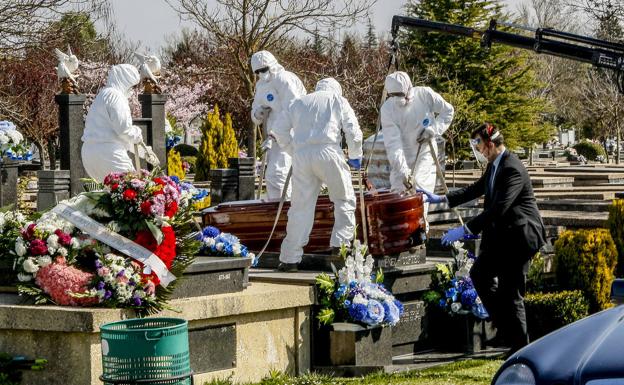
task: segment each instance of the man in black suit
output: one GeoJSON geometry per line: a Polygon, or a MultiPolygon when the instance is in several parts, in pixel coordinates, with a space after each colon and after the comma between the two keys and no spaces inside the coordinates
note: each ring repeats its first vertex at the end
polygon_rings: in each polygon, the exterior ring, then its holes
{"type": "Polygon", "coordinates": [[[467,234],[482,234],[480,253],[470,272],[475,288],[491,318],[498,330],[497,339],[504,339],[511,347],[511,353],[526,345],[528,340],[524,299],[526,276],[530,260],[545,242],[545,233],[543,223],[536,204],[529,175],[518,157],[505,148],[503,136],[495,127],[489,124],[484,124],[472,133],[471,144],[479,154],[484,156],[488,162],[486,170],[480,179],[473,184],[462,189],[451,192],[445,196],[440,196],[421,190],[426,195],[429,202],[447,202],[451,208],[485,195],[483,212],[462,226],[451,229],[442,238],[443,244],[448,245],[463,238],[467,234]]]}

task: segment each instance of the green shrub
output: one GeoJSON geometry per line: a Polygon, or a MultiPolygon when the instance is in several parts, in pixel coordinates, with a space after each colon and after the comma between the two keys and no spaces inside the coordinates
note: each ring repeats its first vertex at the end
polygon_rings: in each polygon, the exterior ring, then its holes
{"type": "Polygon", "coordinates": [[[599,155],[606,156],[606,154],[603,148],[600,144],[595,143],[584,140],[580,142],[572,147],[577,151],[578,155],[582,155],[588,160],[595,161],[599,155]]]}
{"type": "Polygon", "coordinates": [[[182,143],[177,145],[173,148],[183,157],[191,156],[193,157],[197,156],[198,152],[199,152],[197,148],[191,145],[182,143]]]}
{"type": "Polygon", "coordinates": [[[613,203],[609,209],[608,225],[611,235],[616,247],[618,255],[618,261],[616,271],[616,277],[624,277],[624,199],[618,199],[613,201],[613,203]]]}
{"type": "Polygon", "coordinates": [[[543,258],[540,253],[537,253],[534,258],[531,259],[526,284],[527,292],[536,292],[543,291],[545,287],[544,278],[544,267],[545,263],[543,258]]]}
{"type": "Polygon", "coordinates": [[[588,316],[589,308],[588,302],[581,291],[576,290],[574,291],[565,291],[553,293],[535,293],[526,295],[525,300],[528,332],[531,340],[534,340],[543,336],[566,325],[588,316]]]}
{"type": "Polygon", "coordinates": [[[610,290],[617,262],[617,251],[608,229],[587,230],[567,231],[563,232],[555,243],[555,267],[557,282],[560,288],[564,290],[581,290],[589,302],[591,313],[610,307],[610,290]]]}

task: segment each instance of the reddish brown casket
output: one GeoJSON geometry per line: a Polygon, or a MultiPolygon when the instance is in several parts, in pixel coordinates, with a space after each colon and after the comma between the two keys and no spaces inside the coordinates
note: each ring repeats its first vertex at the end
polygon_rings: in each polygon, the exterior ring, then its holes
{"type": "MultiPolygon", "coordinates": [[[[421,193],[403,196],[383,189],[373,194],[365,193],[365,205],[370,253],[374,256],[393,255],[407,250],[412,246],[421,244],[424,240],[425,224],[423,217],[423,202],[421,193]]],[[[274,223],[279,201],[252,200],[223,203],[202,211],[204,226],[213,225],[223,232],[231,233],[240,238],[242,244],[246,245],[251,251],[257,252],[263,247],[274,223]]],[[[333,224],[333,206],[328,196],[320,195],[317,201],[315,219],[309,242],[304,251],[308,253],[322,253],[327,252],[333,224]]],[[[289,202],[285,202],[274,234],[266,251],[279,252],[280,246],[285,234],[289,202]]],[[[356,215],[358,229],[362,229],[358,203],[356,215]]]]}

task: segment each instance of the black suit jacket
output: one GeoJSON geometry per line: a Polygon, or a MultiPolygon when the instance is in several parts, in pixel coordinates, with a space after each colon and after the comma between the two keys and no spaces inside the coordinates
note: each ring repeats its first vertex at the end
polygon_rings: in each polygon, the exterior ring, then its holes
{"type": "Polygon", "coordinates": [[[474,234],[482,233],[481,249],[485,252],[494,252],[511,255],[524,261],[530,259],[541,247],[545,242],[545,232],[542,219],[539,213],[527,170],[515,154],[505,150],[496,171],[493,188],[489,186],[493,163],[489,163],[485,172],[480,179],[470,186],[451,192],[447,196],[450,208],[485,195],[483,212],[468,222],[466,226],[474,234]]]}

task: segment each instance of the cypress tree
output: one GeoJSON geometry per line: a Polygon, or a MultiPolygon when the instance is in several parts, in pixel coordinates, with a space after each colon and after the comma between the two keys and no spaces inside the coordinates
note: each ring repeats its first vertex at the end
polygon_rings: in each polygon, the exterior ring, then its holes
{"type": "MultiPolygon", "coordinates": [[[[541,115],[550,109],[544,99],[531,96],[531,90],[538,88],[540,84],[527,60],[529,53],[501,44],[494,43],[490,49],[482,48],[479,40],[459,36],[411,30],[401,36],[403,51],[408,53],[402,57],[409,72],[427,80],[426,84],[448,99],[461,99],[466,107],[454,121],[452,128],[459,133],[456,137],[455,147],[467,155],[467,142],[470,132],[485,120],[495,124],[503,132],[507,144],[511,147],[527,147],[550,138],[553,127],[541,119],[541,115]]],[[[490,19],[504,19],[501,2],[490,0],[423,0],[416,2],[412,1],[407,5],[408,15],[429,20],[457,24],[482,30],[487,28],[490,19]]]]}

